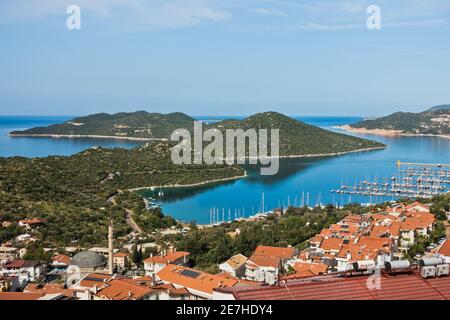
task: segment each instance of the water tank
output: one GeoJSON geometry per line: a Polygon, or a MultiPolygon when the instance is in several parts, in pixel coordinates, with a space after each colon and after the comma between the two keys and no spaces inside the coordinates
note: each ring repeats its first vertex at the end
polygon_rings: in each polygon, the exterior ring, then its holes
{"type": "Polygon", "coordinates": [[[411,263],[407,260],[398,260],[396,261],[389,261],[385,262],[385,266],[386,270],[394,270],[403,269],[407,269],[411,267],[411,263]]]}
{"type": "Polygon", "coordinates": [[[371,260],[364,260],[360,261],[357,261],[353,263],[353,266],[354,270],[358,271],[365,270],[371,270],[375,269],[376,266],[375,261],[371,260]]]}
{"type": "Polygon", "coordinates": [[[434,257],[429,257],[427,258],[423,258],[419,260],[420,267],[429,266],[434,266],[439,265],[444,263],[444,262],[442,258],[434,257]]]}
{"type": "Polygon", "coordinates": [[[448,276],[449,274],[449,265],[447,264],[441,264],[436,266],[436,276],[448,276]]]}
{"type": "Polygon", "coordinates": [[[420,271],[421,276],[424,278],[435,277],[436,273],[436,267],[434,266],[423,266],[420,271]]]}

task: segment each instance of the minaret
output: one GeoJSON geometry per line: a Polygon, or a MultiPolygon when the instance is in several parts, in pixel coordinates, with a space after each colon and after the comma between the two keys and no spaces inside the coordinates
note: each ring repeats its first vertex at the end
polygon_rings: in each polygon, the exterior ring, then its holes
{"type": "Polygon", "coordinates": [[[109,274],[113,275],[113,224],[112,219],[110,219],[109,226],[108,236],[109,244],[108,266],[108,270],[109,274]]]}

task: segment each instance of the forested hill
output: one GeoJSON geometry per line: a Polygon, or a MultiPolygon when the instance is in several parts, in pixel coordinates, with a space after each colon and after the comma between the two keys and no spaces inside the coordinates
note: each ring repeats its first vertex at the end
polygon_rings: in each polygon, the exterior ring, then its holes
{"type": "MultiPolygon", "coordinates": [[[[274,112],[266,112],[253,115],[243,120],[227,120],[204,126],[208,128],[217,128],[221,130],[230,129],[280,129],[280,156],[329,155],[374,148],[383,148],[383,144],[373,141],[333,132],[300,122],[282,114],[274,112]]],[[[21,131],[11,132],[11,135],[63,135],[102,136],[128,138],[170,139],[172,132],[180,127],[192,131],[194,118],[182,113],[161,114],[140,111],[132,113],[120,113],[112,115],[106,114],[98,114],[74,119],[64,123],[21,131]]]]}
{"type": "MultiPolygon", "coordinates": [[[[124,208],[132,209],[141,228],[149,229],[159,227],[164,223],[160,216],[151,214],[144,210],[144,204],[141,197],[127,192],[123,194],[113,203],[107,199],[121,190],[144,187],[167,185],[185,185],[201,183],[213,180],[232,178],[244,175],[245,171],[241,167],[224,165],[174,165],[171,160],[171,145],[166,142],[151,142],[144,146],[129,150],[118,148],[114,149],[92,148],[68,157],[58,156],[30,159],[17,157],[11,158],[0,158],[0,227],[2,221],[11,221],[16,224],[20,219],[31,218],[40,218],[46,221],[45,227],[41,231],[40,237],[49,243],[69,244],[72,240],[81,245],[90,244],[99,244],[106,240],[108,220],[111,214],[114,218],[116,236],[122,236],[130,232],[125,222],[124,208]]],[[[0,243],[17,235],[0,228],[0,243]]]]}
{"type": "Polygon", "coordinates": [[[374,148],[382,148],[386,146],[375,141],[360,138],[330,131],[298,121],[282,114],[275,112],[265,112],[253,115],[243,120],[226,120],[209,125],[210,128],[216,128],[220,130],[233,129],[280,129],[280,156],[286,156],[329,155],[374,148]]]}
{"type": "Polygon", "coordinates": [[[401,133],[416,134],[446,135],[450,134],[450,105],[440,105],[419,113],[403,112],[397,112],[387,116],[375,119],[362,121],[351,125],[351,127],[372,130],[379,129],[400,131],[401,133]]]}
{"type": "Polygon", "coordinates": [[[144,111],[138,111],[130,113],[119,113],[111,115],[104,113],[96,114],[83,117],[75,118],[62,124],[57,124],[46,127],[39,127],[30,129],[23,131],[16,131],[9,133],[12,135],[81,135],[83,136],[88,135],[120,137],[158,139],[168,139],[173,131],[179,128],[192,128],[194,119],[183,113],[172,113],[168,114],[152,113],[144,111]]]}

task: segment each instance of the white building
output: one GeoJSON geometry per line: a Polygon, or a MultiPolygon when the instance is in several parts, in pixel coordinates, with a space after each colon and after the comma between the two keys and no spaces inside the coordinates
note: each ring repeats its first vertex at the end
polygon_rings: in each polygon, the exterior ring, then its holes
{"type": "Polygon", "coordinates": [[[237,254],[229,259],[223,263],[219,265],[219,269],[224,272],[228,273],[234,276],[234,277],[241,278],[245,276],[245,268],[248,258],[241,254],[237,254]]]}

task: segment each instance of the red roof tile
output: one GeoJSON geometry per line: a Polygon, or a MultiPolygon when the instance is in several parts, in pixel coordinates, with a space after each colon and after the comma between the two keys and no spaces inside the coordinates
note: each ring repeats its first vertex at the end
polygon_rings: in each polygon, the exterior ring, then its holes
{"type": "Polygon", "coordinates": [[[237,288],[222,290],[221,291],[232,293],[237,300],[441,300],[450,298],[450,277],[434,278],[427,280],[415,273],[393,276],[381,276],[380,281],[380,289],[369,289],[367,285],[368,276],[349,278],[330,276],[315,277],[289,282],[286,284],[260,288],[237,288]]]}

